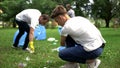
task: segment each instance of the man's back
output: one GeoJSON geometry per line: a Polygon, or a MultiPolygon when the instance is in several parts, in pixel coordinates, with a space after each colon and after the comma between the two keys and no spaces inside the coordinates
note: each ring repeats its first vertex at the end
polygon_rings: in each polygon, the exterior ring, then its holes
{"type": "Polygon", "coordinates": [[[31,19],[36,19],[34,18],[38,19],[41,14],[41,12],[39,10],[35,9],[27,9],[22,11],[16,15],[16,19],[22,21],[29,23],[30,23],[31,19]]]}

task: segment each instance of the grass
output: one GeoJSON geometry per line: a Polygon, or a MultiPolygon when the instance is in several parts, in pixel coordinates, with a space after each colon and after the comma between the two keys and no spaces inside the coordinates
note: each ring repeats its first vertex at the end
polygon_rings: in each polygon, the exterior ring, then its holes
{"type": "MultiPolygon", "coordinates": [[[[47,29],[47,37],[46,39],[45,40],[34,40],[35,50],[36,50],[35,54],[31,54],[27,52],[20,50],[22,49],[16,49],[18,50],[11,48],[13,40],[14,33],[15,33],[17,29],[0,29],[0,68],[18,68],[18,64],[20,63],[24,63],[28,65],[24,68],[59,68],[59,66],[63,65],[65,62],[58,57],[58,52],[54,51],[52,51],[53,48],[57,48],[59,46],[59,42],[61,41],[58,41],[56,45],[53,45],[53,43],[47,41],[47,38],[49,38],[49,37],[53,37],[57,39],[58,40],[60,39],[59,34],[57,29],[47,29]],[[26,57],[29,57],[30,59],[28,62],[26,59],[26,57]]],[[[119,57],[120,53],[120,47],[119,49],[120,41],[120,28],[115,30],[116,29],[110,28],[100,28],[100,30],[102,34],[106,41],[107,41],[106,46],[103,53],[99,58],[100,58],[102,62],[99,68],[119,68],[120,66],[120,55],[119,57]]],[[[81,63],[81,68],[86,68],[86,65],[82,64],[81,63]]]]}

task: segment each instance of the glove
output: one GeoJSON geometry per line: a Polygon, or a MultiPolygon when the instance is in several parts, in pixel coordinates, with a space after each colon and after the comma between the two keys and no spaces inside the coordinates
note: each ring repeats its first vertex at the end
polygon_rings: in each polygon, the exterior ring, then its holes
{"type": "Polygon", "coordinates": [[[64,46],[60,46],[59,48],[58,46],[58,51],[61,51],[67,47],[64,46]]]}
{"type": "Polygon", "coordinates": [[[34,53],[34,48],[33,41],[30,41],[29,43],[31,51],[30,52],[30,53],[34,53]]]}

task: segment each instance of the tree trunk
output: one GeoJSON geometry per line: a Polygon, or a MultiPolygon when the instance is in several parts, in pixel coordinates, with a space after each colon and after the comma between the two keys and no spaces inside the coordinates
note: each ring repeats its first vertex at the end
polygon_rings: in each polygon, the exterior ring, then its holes
{"type": "Polygon", "coordinates": [[[2,28],[5,28],[5,22],[2,22],[2,28]]]}
{"type": "Polygon", "coordinates": [[[16,28],[16,24],[17,23],[13,22],[13,28],[16,28]]]}
{"type": "Polygon", "coordinates": [[[13,28],[16,28],[17,25],[15,20],[14,17],[11,21],[13,22],[12,25],[13,28]]]}
{"type": "Polygon", "coordinates": [[[110,28],[109,27],[110,20],[106,19],[105,20],[106,24],[106,28],[110,28]]]}

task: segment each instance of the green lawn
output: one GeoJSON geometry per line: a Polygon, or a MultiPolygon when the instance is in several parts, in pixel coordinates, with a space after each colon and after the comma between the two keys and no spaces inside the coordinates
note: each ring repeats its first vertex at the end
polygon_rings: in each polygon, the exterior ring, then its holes
{"type": "MultiPolygon", "coordinates": [[[[47,40],[49,37],[53,37],[57,39],[58,40],[60,39],[59,34],[57,29],[47,29],[47,36],[46,40],[40,40],[42,41],[34,40],[35,49],[35,53],[33,54],[31,54],[27,52],[20,49],[15,49],[11,48],[13,40],[14,33],[15,33],[17,29],[0,29],[0,68],[18,68],[18,64],[20,63],[24,63],[28,65],[24,68],[59,68],[59,66],[63,65],[65,62],[61,60],[58,56],[58,52],[56,51],[52,51],[53,48],[57,48],[59,46],[59,42],[60,42],[59,40],[55,46],[53,43],[47,41],[47,40]],[[29,59],[31,60],[26,60],[27,57],[31,58],[29,59]]],[[[116,29],[116,30],[112,28],[100,28],[100,30],[103,35],[103,36],[107,42],[106,46],[103,53],[99,58],[100,58],[102,62],[99,68],[120,68],[120,47],[119,49],[120,45],[120,29],[116,29]]],[[[82,64],[81,63],[81,68],[86,68],[86,65],[82,64]]]]}

